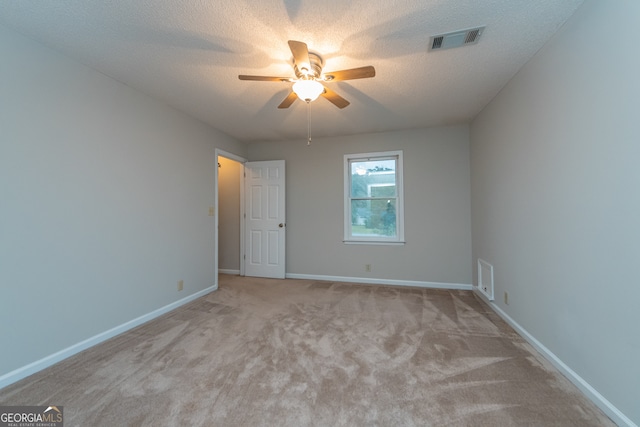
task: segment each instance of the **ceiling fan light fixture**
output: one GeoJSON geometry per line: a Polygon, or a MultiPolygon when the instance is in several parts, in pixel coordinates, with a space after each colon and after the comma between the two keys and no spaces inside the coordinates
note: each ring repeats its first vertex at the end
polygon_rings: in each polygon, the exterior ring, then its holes
{"type": "Polygon", "coordinates": [[[342,81],[375,77],[375,67],[367,66],[323,73],[323,67],[324,63],[322,57],[316,53],[310,52],[306,43],[289,39],[288,43],[293,57],[293,66],[295,77],[284,77],[245,75],[238,75],[239,80],[275,82],[289,82],[293,83],[292,89],[284,100],[278,105],[279,110],[289,108],[298,98],[309,104],[321,95],[332,104],[341,109],[347,107],[350,103],[344,98],[323,84],[335,81],[342,81]]]}
{"type": "Polygon", "coordinates": [[[310,102],[316,99],[323,93],[324,89],[322,84],[315,80],[299,80],[294,84],[292,89],[300,99],[306,102],[310,102]]]}

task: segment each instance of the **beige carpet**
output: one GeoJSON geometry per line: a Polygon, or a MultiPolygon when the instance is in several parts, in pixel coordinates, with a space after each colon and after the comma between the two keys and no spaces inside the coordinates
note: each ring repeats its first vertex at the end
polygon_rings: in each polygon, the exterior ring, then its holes
{"type": "Polygon", "coordinates": [[[614,424],[536,353],[505,323],[469,291],[430,290],[295,280],[276,280],[221,276],[220,289],[153,321],[77,355],[0,391],[0,405],[64,405],[65,426],[606,426],[614,424]]]}

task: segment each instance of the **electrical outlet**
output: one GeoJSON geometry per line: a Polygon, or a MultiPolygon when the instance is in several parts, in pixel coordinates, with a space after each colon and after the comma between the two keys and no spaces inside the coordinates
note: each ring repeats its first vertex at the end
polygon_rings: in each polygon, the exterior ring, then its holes
{"type": "Polygon", "coordinates": [[[365,264],[365,271],[367,272],[371,272],[371,264],[365,264]]]}
{"type": "Polygon", "coordinates": [[[505,291],[504,294],[504,301],[505,305],[508,305],[509,303],[509,297],[508,292],[505,291]]]}
{"type": "Polygon", "coordinates": [[[179,280],[177,284],[177,289],[178,291],[182,291],[184,287],[184,282],[183,280],[179,280]]]}

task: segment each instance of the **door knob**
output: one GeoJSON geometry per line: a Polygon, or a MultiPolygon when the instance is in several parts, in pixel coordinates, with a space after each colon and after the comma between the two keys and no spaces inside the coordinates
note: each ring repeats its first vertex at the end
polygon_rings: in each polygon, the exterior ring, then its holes
{"type": "Polygon", "coordinates": [[[283,222],[282,224],[281,222],[279,225],[280,228],[283,228],[284,226],[283,222]]]}

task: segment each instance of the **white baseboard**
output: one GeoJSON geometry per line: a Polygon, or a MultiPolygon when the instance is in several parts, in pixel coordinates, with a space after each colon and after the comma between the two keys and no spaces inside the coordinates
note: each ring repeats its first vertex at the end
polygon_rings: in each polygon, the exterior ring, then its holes
{"type": "Polygon", "coordinates": [[[98,344],[149,321],[178,307],[216,290],[218,286],[214,285],[146,314],[89,338],[39,360],[0,376],[0,389],[59,362],[82,351],[98,344]]]}
{"type": "Polygon", "coordinates": [[[619,426],[638,427],[635,423],[626,416],[595,389],[560,359],[506,313],[495,303],[488,300],[486,296],[474,285],[473,291],[484,301],[504,320],[520,335],[556,368],[576,386],[583,394],[593,402],[610,418],[619,426]]]}
{"type": "Polygon", "coordinates": [[[398,280],[373,278],[351,277],[303,274],[287,273],[285,278],[293,279],[316,280],[324,281],[358,283],[385,285],[441,289],[464,290],[471,290],[473,285],[467,284],[461,284],[437,282],[428,282],[418,281],[398,280]]]}
{"type": "Polygon", "coordinates": [[[228,269],[218,269],[219,274],[236,275],[240,275],[240,270],[228,269]]]}

